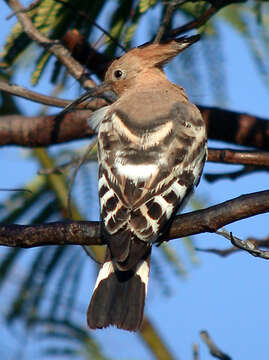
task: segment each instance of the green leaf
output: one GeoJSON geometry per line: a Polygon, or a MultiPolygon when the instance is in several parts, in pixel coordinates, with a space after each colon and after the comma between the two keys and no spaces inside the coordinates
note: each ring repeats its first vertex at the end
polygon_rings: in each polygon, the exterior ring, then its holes
{"type": "Polygon", "coordinates": [[[37,62],[37,64],[33,73],[32,72],[31,82],[34,86],[37,84],[43,71],[44,71],[45,67],[49,60],[51,56],[51,55],[48,51],[44,50],[37,62]]]}
{"type": "Polygon", "coordinates": [[[147,11],[147,10],[155,5],[156,5],[157,1],[158,0],[140,0],[139,5],[139,9],[140,13],[143,13],[147,11]]]}

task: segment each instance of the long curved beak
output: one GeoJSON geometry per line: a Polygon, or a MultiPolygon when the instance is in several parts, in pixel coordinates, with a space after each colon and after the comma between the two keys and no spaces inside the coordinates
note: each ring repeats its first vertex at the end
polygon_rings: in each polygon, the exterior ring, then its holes
{"type": "MultiPolygon", "coordinates": [[[[67,112],[83,102],[91,98],[97,97],[103,94],[108,91],[111,92],[111,83],[109,82],[103,82],[103,83],[93,88],[88,90],[83,94],[75,100],[73,101],[69,104],[62,110],[61,115],[65,114],[67,112]]],[[[113,94],[115,93],[112,93],[110,97],[109,95],[109,100],[115,100],[115,98],[113,98],[113,94]]]]}

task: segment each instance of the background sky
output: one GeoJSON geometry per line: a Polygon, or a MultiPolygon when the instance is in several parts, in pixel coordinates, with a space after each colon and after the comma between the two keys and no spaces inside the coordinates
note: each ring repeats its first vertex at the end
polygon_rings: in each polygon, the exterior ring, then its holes
{"type": "MultiPolygon", "coordinates": [[[[199,253],[200,266],[194,266],[190,263],[180,240],[174,240],[170,242],[183,256],[189,277],[185,280],[178,277],[164,263],[165,275],[173,293],[169,297],[164,295],[156,280],[151,279],[146,304],[146,313],[158,330],[176,359],[192,359],[192,344],[198,341],[200,348],[200,360],[210,359],[207,349],[198,336],[201,329],[207,329],[220,348],[234,359],[241,360],[268,359],[269,323],[268,303],[269,299],[269,262],[252,256],[246,253],[239,253],[226,258],[221,258],[211,254],[199,253]]],[[[215,66],[225,72],[227,95],[225,108],[268,118],[269,110],[268,91],[254,65],[245,42],[234,30],[222,23],[223,58],[215,66]]],[[[268,189],[268,173],[260,172],[254,175],[244,176],[235,181],[222,180],[209,185],[203,178],[196,192],[197,196],[207,204],[212,205],[247,193],[268,189]]],[[[11,188],[22,187],[25,182],[33,177],[37,170],[37,164],[31,159],[25,159],[29,151],[13,147],[0,148],[0,167],[2,175],[0,179],[0,188],[11,188]]],[[[114,329],[95,331],[95,336],[104,347],[108,355],[117,359],[153,359],[152,355],[143,345],[138,335],[114,329]]],[[[225,228],[243,240],[250,236],[261,238],[268,236],[269,215],[265,214],[229,225],[225,228]]],[[[202,91],[197,91],[183,74],[185,69],[181,67],[179,77],[184,80],[182,84],[194,103],[219,106],[206,83],[202,91]]],[[[94,282],[95,272],[88,259],[81,283],[81,306],[85,313],[94,282]]],[[[199,247],[218,247],[223,248],[230,245],[224,238],[213,234],[195,235],[195,244],[199,247]]],[[[8,345],[4,348],[10,359],[17,356],[13,348],[19,348],[21,342],[19,337],[15,339],[11,330],[6,331],[2,325],[2,337],[8,345]]],[[[1,27],[0,40],[2,44],[11,25],[15,22],[14,18],[7,22],[5,18],[9,11],[5,4],[0,3],[0,17],[1,27]]],[[[235,170],[241,167],[229,165],[225,166],[211,163],[206,165],[204,173],[235,170]]],[[[30,88],[29,82],[29,70],[17,75],[16,83],[30,88]]],[[[25,108],[27,114],[35,114],[37,105],[18,99],[19,104],[25,108]]],[[[71,84],[69,92],[65,92],[61,97],[74,98],[78,95],[74,80],[71,84]]],[[[50,86],[42,79],[40,86],[34,90],[50,95],[50,86]]],[[[35,353],[32,349],[24,358],[35,359],[35,353]]],[[[224,147],[228,145],[210,141],[211,146],[224,147]]],[[[0,192],[0,200],[5,198],[8,194],[0,192]]],[[[159,252],[156,247],[153,252],[159,252]]],[[[37,250],[24,250],[30,252],[37,250]]]]}

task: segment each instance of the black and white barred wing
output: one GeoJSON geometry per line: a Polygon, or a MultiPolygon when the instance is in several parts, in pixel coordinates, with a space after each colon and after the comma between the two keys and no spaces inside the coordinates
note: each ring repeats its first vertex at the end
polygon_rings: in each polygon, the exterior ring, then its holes
{"type": "Polygon", "coordinates": [[[187,196],[198,182],[201,174],[206,156],[206,137],[204,123],[197,108],[189,103],[175,103],[166,118],[156,119],[150,127],[146,125],[138,127],[133,124],[127,114],[115,112],[105,118],[99,132],[99,156],[100,166],[99,189],[102,218],[107,232],[112,235],[123,229],[127,229],[139,239],[145,241],[154,241],[167,222],[183,203],[187,196]]]}
{"type": "Polygon", "coordinates": [[[198,184],[203,168],[207,153],[205,128],[204,123],[198,110],[193,105],[182,103],[176,103],[173,107],[170,115],[170,119],[167,123],[167,127],[171,127],[171,130],[158,146],[159,159],[157,165],[157,171],[148,180],[145,185],[145,193],[142,199],[139,200],[137,210],[139,213],[139,225],[144,221],[144,229],[140,226],[133,226],[137,236],[146,241],[154,241],[157,237],[165,228],[171,218],[185,203],[192,191],[194,186],[198,184]]]}

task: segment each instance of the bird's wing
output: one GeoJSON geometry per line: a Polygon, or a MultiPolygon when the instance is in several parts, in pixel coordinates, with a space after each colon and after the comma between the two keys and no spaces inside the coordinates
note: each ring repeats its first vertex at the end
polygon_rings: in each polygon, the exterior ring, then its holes
{"type": "MultiPolygon", "coordinates": [[[[102,217],[107,232],[112,235],[128,229],[138,238],[145,241],[154,241],[176,210],[180,207],[187,195],[199,181],[206,155],[206,139],[204,123],[197,108],[189,103],[178,102],[171,105],[171,111],[167,116],[158,119],[153,112],[154,121],[148,122],[150,125],[135,126],[127,114],[120,111],[115,111],[105,118],[99,130],[99,160],[100,166],[99,191],[102,217]]],[[[121,234],[118,244],[125,243],[126,255],[129,251],[129,241],[130,235],[121,234]]]]}

